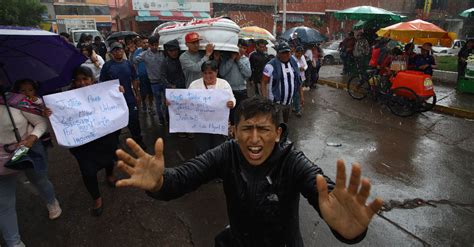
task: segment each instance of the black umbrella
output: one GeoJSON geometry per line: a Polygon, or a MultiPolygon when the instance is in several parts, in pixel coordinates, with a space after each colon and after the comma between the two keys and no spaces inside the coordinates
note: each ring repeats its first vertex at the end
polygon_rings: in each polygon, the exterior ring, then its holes
{"type": "Polygon", "coordinates": [[[113,33],[107,37],[106,41],[114,40],[118,40],[127,37],[132,36],[137,37],[135,36],[139,36],[136,32],[130,31],[118,31],[113,33]]]}
{"type": "Polygon", "coordinates": [[[298,26],[300,27],[294,27],[287,30],[281,35],[281,38],[287,41],[289,41],[293,38],[298,38],[301,43],[306,44],[318,43],[327,40],[327,38],[318,31],[315,29],[303,26],[298,26]]]}

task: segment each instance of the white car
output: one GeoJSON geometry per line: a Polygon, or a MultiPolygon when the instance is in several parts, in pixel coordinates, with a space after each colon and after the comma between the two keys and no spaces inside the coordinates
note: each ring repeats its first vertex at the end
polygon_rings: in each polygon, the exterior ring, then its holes
{"type": "Polygon", "coordinates": [[[434,52],[437,56],[456,56],[459,52],[461,48],[465,45],[466,41],[464,40],[454,40],[454,41],[451,47],[433,46],[432,48],[434,52]]]}
{"type": "Polygon", "coordinates": [[[341,59],[340,57],[339,46],[342,41],[343,40],[338,40],[334,41],[331,41],[326,43],[322,45],[323,57],[323,64],[328,65],[330,65],[340,63],[341,59]]]}

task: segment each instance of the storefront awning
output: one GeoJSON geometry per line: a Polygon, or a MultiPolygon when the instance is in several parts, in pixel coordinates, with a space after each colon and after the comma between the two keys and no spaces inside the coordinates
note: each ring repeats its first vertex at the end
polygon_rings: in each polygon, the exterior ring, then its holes
{"type": "Polygon", "coordinates": [[[188,21],[193,19],[197,19],[210,18],[210,16],[208,12],[189,11],[137,11],[139,15],[135,17],[136,21],[188,21]]]}

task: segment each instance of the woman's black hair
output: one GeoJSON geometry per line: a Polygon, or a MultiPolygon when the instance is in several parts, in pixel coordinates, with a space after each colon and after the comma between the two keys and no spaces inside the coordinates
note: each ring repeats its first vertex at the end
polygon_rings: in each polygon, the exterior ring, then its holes
{"type": "Polygon", "coordinates": [[[210,70],[217,72],[218,70],[218,63],[214,60],[211,60],[204,62],[201,67],[201,72],[203,72],[208,69],[212,69],[210,70]]]}
{"type": "Polygon", "coordinates": [[[96,80],[95,79],[93,72],[90,68],[83,66],[78,66],[73,72],[73,79],[74,79],[79,75],[84,75],[84,76],[92,78],[92,80],[96,80]]]}
{"type": "Polygon", "coordinates": [[[92,54],[93,49],[92,45],[84,45],[86,46],[81,46],[81,52],[83,49],[87,50],[88,54],[89,57],[93,55],[92,54]]]}
{"type": "Polygon", "coordinates": [[[86,37],[87,37],[86,33],[82,33],[80,36],[78,44],[79,43],[84,43],[86,41],[86,37]]]}
{"type": "Polygon", "coordinates": [[[24,79],[21,79],[16,81],[13,86],[12,88],[12,92],[17,93],[19,93],[21,86],[26,84],[30,84],[34,88],[37,93],[39,89],[39,87],[38,83],[31,79],[27,78],[24,79]]]}

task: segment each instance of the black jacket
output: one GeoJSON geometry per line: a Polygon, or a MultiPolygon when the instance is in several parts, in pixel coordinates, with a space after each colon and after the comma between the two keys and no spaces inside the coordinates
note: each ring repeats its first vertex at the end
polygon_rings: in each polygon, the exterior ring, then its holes
{"type": "Polygon", "coordinates": [[[167,87],[169,87],[172,85],[176,86],[176,88],[186,88],[185,81],[185,76],[184,76],[179,58],[175,59],[171,59],[173,58],[167,56],[161,65],[160,70],[160,78],[161,82],[166,83],[167,87]]]}
{"type": "Polygon", "coordinates": [[[265,66],[270,60],[269,56],[267,54],[259,52],[260,51],[255,51],[250,54],[249,60],[251,65],[251,67],[252,73],[250,79],[252,81],[255,83],[260,83],[262,78],[263,72],[265,66]]]}
{"type": "MultiPolygon", "coordinates": [[[[227,242],[219,246],[303,246],[303,242],[299,227],[299,203],[300,192],[319,213],[318,194],[315,188],[316,174],[323,174],[322,170],[314,164],[301,152],[295,151],[290,143],[277,144],[268,160],[260,166],[252,166],[248,164],[241,152],[237,142],[231,140],[177,167],[165,169],[163,186],[159,193],[147,193],[156,199],[169,200],[177,198],[196,189],[201,185],[217,178],[223,179],[224,190],[226,197],[228,214],[230,225],[227,236],[227,242]]],[[[348,243],[357,243],[365,237],[365,232],[355,239],[347,240],[334,231],[334,235],[341,241],[348,243]]],[[[329,178],[325,176],[330,191],[334,188],[334,184],[329,178]]]]}

